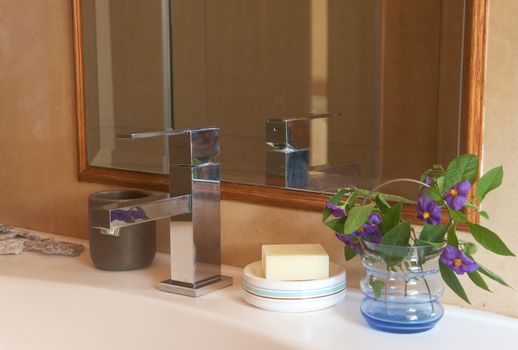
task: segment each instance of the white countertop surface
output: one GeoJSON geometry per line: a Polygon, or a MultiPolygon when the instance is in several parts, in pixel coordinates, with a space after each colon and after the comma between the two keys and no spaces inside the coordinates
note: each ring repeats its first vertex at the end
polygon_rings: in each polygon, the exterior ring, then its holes
{"type": "MultiPolygon", "coordinates": [[[[150,268],[126,272],[110,272],[94,269],[87,248],[79,258],[73,258],[26,252],[17,256],[0,256],[0,349],[233,349],[400,349],[406,345],[416,349],[516,349],[518,345],[518,319],[446,305],[444,318],[429,332],[406,335],[384,333],[369,328],[358,313],[361,296],[357,290],[349,290],[346,300],[331,309],[303,314],[280,314],[257,309],[243,302],[241,295],[241,269],[224,266],[223,273],[234,277],[234,285],[198,298],[193,298],[157,291],[158,282],[169,276],[169,256],[159,253],[150,268]]],[[[87,242],[66,237],[57,238],[88,244],[87,242]]]]}

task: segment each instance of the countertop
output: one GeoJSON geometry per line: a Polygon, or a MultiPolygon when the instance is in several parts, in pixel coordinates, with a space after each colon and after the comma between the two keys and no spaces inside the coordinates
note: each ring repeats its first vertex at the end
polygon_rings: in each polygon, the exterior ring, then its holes
{"type": "MultiPolygon", "coordinates": [[[[154,348],[189,349],[297,349],[400,349],[404,346],[411,346],[416,349],[463,349],[516,348],[518,344],[518,319],[446,305],[444,318],[430,332],[406,335],[384,333],[369,328],[358,313],[362,295],[356,290],[349,290],[345,301],[329,309],[310,313],[286,314],[264,311],[246,304],[241,297],[241,269],[228,266],[223,267],[224,274],[234,276],[234,285],[198,298],[193,298],[157,291],[158,282],[169,276],[169,256],[158,253],[152,265],[145,269],[123,272],[110,272],[98,270],[92,265],[87,248],[78,258],[45,255],[28,251],[16,256],[0,256],[0,349],[150,349],[154,348]]],[[[51,235],[60,239],[83,243],[87,246],[87,241],[51,235]]]]}

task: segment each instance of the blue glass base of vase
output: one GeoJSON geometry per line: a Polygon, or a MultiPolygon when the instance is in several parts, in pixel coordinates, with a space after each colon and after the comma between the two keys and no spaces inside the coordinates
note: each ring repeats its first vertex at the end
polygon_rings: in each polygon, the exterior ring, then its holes
{"type": "Polygon", "coordinates": [[[402,310],[392,309],[388,314],[386,307],[387,306],[370,308],[369,312],[364,311],[364,305],[362,302],[361,314],[369,326],[377,330],[393,333],[415,333],[424,332],[432,329],[443,316],[443,308],[439,303],[435,304],[435,309],[433,313],[428,312],[426,307],[420,312],[420,306],[416,304],[415,308],[412,308],[415,320],[409,320],[407,313],[402,312],[402,310]]]}

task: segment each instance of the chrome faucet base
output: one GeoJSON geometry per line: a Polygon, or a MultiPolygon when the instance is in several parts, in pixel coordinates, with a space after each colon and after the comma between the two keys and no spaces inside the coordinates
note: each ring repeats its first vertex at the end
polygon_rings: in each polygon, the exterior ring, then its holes
{"type": "Polygon", "coordinates": [[[209,280],[193,288],[181,282],[171,280],[171,279],[163,281],[159,284],[159,290],[162,291],[193,297],[198,297],[218,289],[224,288],[233,284],[233,278],[228,276],[219,276],[209,280]]]}

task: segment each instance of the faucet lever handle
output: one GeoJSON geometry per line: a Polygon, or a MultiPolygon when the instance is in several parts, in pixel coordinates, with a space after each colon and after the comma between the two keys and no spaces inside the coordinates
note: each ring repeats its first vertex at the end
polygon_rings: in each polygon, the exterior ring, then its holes
{"type": "Polygon", "coordinates": [[[180,129],[174,129],[170,128],[163,130],[153,131],[135,132],[121,133],[117,134],[116,138],[121,140],[132,139],[130,140],[162,136],[175,136],[196,133],[202,132],[206,132],[214,131],[219,132],[220,129],[215,127],[204,127],[200,128],[180,129]]]}
{"type": "Polygon", "coordinates": [[[270,118],[266,120],[266,143],[274,147],[278,147],[298,149],[304,149],[309,147],[310,124],[312,120],[320,119],[339,116],[341,114],[335,113],[321,113],[319,114],[308,114],[304,115],[270,118]]]}
{"type": "Polygon", "coordinates": [[[198,165],[212,162],[220,153],[220,146],[219,141],[220,129],[215,127],[203,127],[201,128],[179,129],[168,129],[157,131],[137,132],[133,132],[121,134],[117,134],[117,140],[132,140],[163,136],[169,136],[170,165],[198,165]]]}

